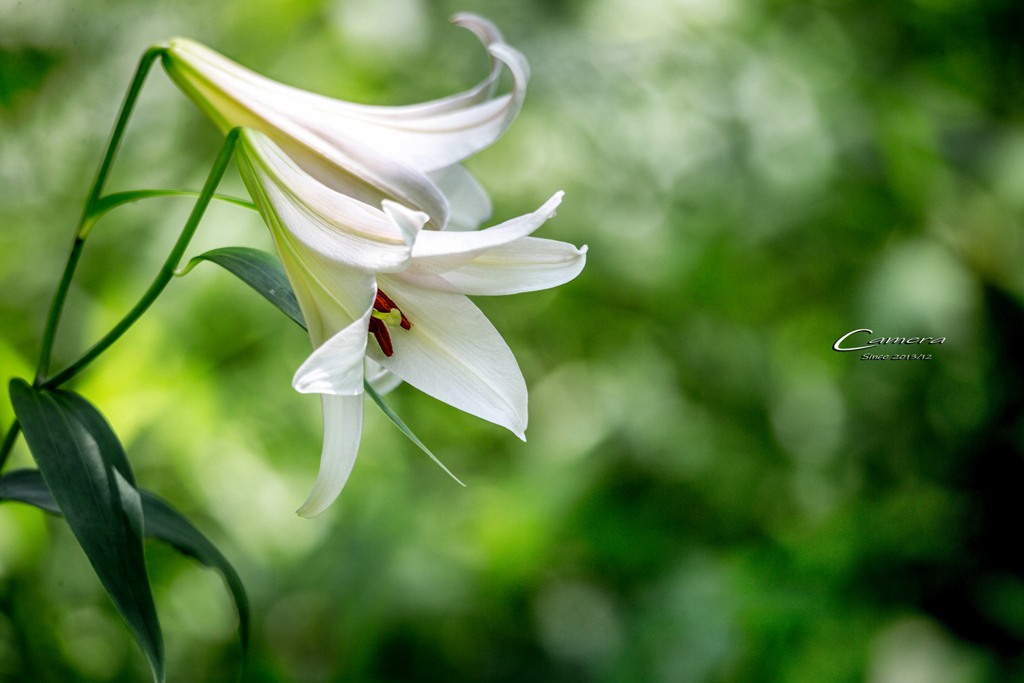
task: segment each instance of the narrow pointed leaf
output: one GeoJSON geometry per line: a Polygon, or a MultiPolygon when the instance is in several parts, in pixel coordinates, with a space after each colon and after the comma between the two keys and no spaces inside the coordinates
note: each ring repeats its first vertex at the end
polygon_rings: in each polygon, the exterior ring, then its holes
{"type": "Polygon", "coordinates": [[[193,258],[183,271],[187,272],[203,259],[221,266],[238,277],[276,306],[297,323],[305,327],[303,316],[296,298],[279,261],[274,255],[255,249],[243,247],[228,247],[210,251],[193,258]]]}
{"type": "Polygon", "coordinates": [[[10,382],[10,397],[30,450],[58,506],[105,588],[148,659],[156,682],[165,681],[165,662],[163,641],[147,572],[143,542],[144,524],[142,501],[128,460],[115,434],[100,413],[80,395],[61,390],[38,390],[19,378],[10,382]]]}
{"type": "MultiPolygon", "coordinates": [[[[145,535],[165,542],[184,554],[193,557],[204,565],[218,570],[222,573],[235,602],[239,617],[239,633],[244,655],[248,647],[250,624],[250,610],[247,595],[239,575],[227,559],[205,535],[167,501],[154,493],[144,490],[140,490],[145,519],[145,535]]],[[[38,470],[20,469],[0,476],[0,501],[11,500],[29,504],[52,514],[60,515],[61,511],[38,470]]]]}
{"type": "Polygon", "coordinates": [[[60,510],[43,480],[41,473],[37,470],[27,469],[18,469],[5,474],[0,479],[0,502],[10,500],[29,504],[51,514],[60,515],[60,510]]]}
{"type": "Polygon", "coordinates": [[[458,479],[418,438],[402,420],[386,401],[373,387],[370,383],[364,380],[364,390],[391,421],[416,445],[450,476],[461,485],[466,485],[458,479]]]}
{"type": "MultiPolygon", "coordinates": [[[[95,222],[103,215],[112,210],[123,205],[152,198],[163,197],[198,197],[201,193],[192,191],[180,190],[135,190],[115,193],[102,197],[93,204],[88,219],[95,222]]],[[[215,194],[214,199],[246,208],[256,210],[255,205],[248,201],[227,196],[215,194]]]]}

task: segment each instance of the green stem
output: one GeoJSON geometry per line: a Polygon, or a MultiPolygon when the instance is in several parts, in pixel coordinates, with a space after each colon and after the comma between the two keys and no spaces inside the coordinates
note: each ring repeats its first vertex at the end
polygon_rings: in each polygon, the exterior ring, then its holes
{"type": "Polygon", "coordinates": [[[44,332],[40,355],[37,367],[35,383],[37,385],[44,379],[49,369],[50,360],[57,327],[76,267],[79,261],[84,244],[84,238],[76,234],[75,239],[57,290],[52,301],[44,332]]]}
{"type": "Polygon", "coordinates": [[[92,189],[88,197],[80,225],[87,233],[93,207],[98,202],[118,150],[133,109],[146,77],[154,61],[163,55],[167,48],[162,46],[155,46],[148,49],[141,59],[135,75],[127,93],[119,116],[111,135],[104,158],[102,162],[92,189]]]}
{"type": "Polygon", "coordinates": [[[0,470],[2,470],[17,438],[20,431],[20,424],[16,419],[9,429],[0,448],[0,470]]]}
{"type": "Polygon", "coordinates": [[[75,235],[75,239],[63,274],[49,311],[43,336],[39,361],[37,367],[36,382],[37,386],[48,373],[54,340],[68,290],[80,257],[84,241],[94,221],[92,217],[94,206],[98,201],[114,160],[144,81],[154,61],[166,51],[164,47],[153,47],[148,50],[141,59],[124,101],[95,180],[89,194],[75,235]]]}
{"type": "Polygon", "coordinates": [[[54,388],[71,379],[122,336],[150,306],[160,294],[172,278],[175,269],[178,265],[228,165],[241,129],[237,128],[229,132],[211,170],[205,185],[179,238],[151,286],[131,311],[105,336],[80,358],[58,374],[36,385],[45,388],[54,388]]]}

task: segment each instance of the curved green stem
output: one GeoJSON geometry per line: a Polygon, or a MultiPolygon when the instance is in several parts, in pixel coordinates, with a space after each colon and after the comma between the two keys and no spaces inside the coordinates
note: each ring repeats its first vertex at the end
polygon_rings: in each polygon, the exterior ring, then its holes
{"type": "Polygon", "coordinates": [[[20,431],[20,424],[16,419],[9,429],[0,448],[0,470],[2,470],[17,438],[20,431]]]}
{"type": "Polygon", "coordinates": [[[76,233],[74,242],[63,274],[49,311],[43,336],[35,383],[39,384],[48,372],[54,339],[69,287],[80,257],[84,241],[95,221],[90,219],[108,176],[139,94],[153,62],[165,52],[166,48],[156,46],[149,49],[141,59],[120,111],[95,180],[87,199],[76,233]]]}
{"type": "Polygon", "coordinates": [[[37,384],[45,388],[53,388],[59,386],[76,375],[125,333],[152,304],[173,277],[174,270],[178,265],[228,165],[241,129],[237,128],[229,132],[211,170],[205,185],[179,238],[154,281],[137,304],[112,330],[80,358],[58,374],[37,384]]]}

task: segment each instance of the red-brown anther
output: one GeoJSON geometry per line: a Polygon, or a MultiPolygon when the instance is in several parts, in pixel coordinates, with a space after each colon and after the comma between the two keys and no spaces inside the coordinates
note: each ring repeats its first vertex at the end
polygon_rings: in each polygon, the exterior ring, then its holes
{"type": "Polygon", "coordinates": [[[373,334],[385,356],[390,357],[393,355],[393,347],[387,327],[383,320],[371,317],[369,324],[369,332],[373,334]]]}
{"type": "MultiPolygon", "coordinates": [[[[368,332],[373,334],[385,356],[391,357],[394,352],[387,325],[382,319],[375,317],[370,317],[368,332]]],[[[393,310],[398,310],[401,318],[400,326],[407,330],[411,329],[411,324],[394,302],[383,292],[378,289],[373,309],[381,313],[388,313],[393,310]]]]}
{"type": "MultiPolygon", "coordinates": [[[[375,310],[386,313],[399,307],[382,291],[378,288],[374,308],[375,310]]],[[[411,324],[402,312],[399,310],[401,317],[401,328],[408,330],[411,328],[411,324]]]]}

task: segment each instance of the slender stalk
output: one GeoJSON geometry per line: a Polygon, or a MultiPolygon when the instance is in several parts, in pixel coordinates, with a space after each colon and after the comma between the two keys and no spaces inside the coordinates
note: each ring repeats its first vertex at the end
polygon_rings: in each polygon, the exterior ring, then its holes
{"type": "Polygon", "coordinates": [[[0,470],[2,470],[17,438],[20,431],[20,424],[16,419],[9,429],[0,448],[0,470]]]}
{"type": "Polygon", "coordinates": [[[104,158],[98,171],[97,176],[87,200],[80,223],[80,227],[87,230],[90,226],[90,220],[93,207],[99,199],[113,163],[139,94],[150,69],[155,60],[163,55],[166,50],[164,46],[155,46],[148,49],[141,59],[135,75],[127,93],[120,113],[111,135],[104,158]]]}
{"type": "Polygon", "coordinates": [[[36,385],[45,388],[54,388],[71,379],[122,336],[152,304],[170,281],[204,213],[210,202],[231,158],[240,131],[237,127],[228,134],[190,216],[170,254],[152,284],[132,310],[105,336],[80,358],[58,374],[36,385]]]}
{"type": "Polygon", "coordinates": [[[44,379],[49,370],[49,365],[57,327],[76,267],[79,261],[84,244],[84,238],[76,234],[69,257],[56,292],[51,304],[44,331],[40,355],[37,367],[35,383],[37,385],[44,379]]]}
{"type": "Polygon", "coordinates": [[[49,371],[49,367],[54,339],[69,287],[81,255],[84,241],[95,220],[93,215],[95,206],[101,194],[145,79],[154,61],[166,51],[164,47],[153,47],[148,50],[141,59],[120,111],[95,180],[87,199],[76,231],[75,238],[65,269],[51,305],[45,326],[36,376],[36,386],[40,383],[49,371]]]}

